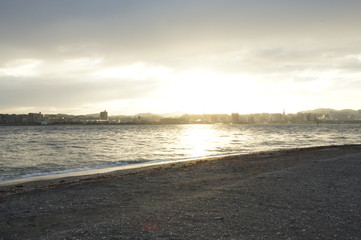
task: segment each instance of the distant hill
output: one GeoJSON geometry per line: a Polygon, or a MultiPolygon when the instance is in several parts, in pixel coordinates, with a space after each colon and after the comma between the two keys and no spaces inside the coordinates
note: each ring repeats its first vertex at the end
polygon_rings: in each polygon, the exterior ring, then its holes
{"type": "Polygon", "coordinates": [[[156,114],[150,113],[140,113],[133,116],[138,116],[146,118],[151,118],[158,117],[162,118],[177,117],[184,115],[186,113],[180,112],[175,112],[171,113],[156,114]]]}
{"type": "Polygon", "coordinates": [[[338,110],[327,108],[320,108],[318,109],[302,111],[301,113],[308,113],[319,114],[332,113],[330,112],[337,113],[343,113],[352,114],[356,114],[361,110],[356,110],[348,109],[338,110]]]}
{"type": "Polygon", "coordinates": [[[85,116],[91,118],[99,118],[100,117],[100,113],[95,113],[91,114],[87,114],[83,116],[85,116]]]}
{"type": "Polygon", "coordinates": [[[133,116],[137,116],[145,118],[162,117],[160,115],[151,113],[140,113],[136,114],[133,116]]]}
{"type": "Polygon", "coordinates": [[[327,108],[317,108],[319,109],[309,110],[301,111],[301,113],[310,113],[319,114],[332,112],[336,111],[335,109],[327,108]]]}
{"type": "Polygon", "coordinates": [[[179,117],[184,115],[186,113],[182,112],[171,112],[173,113],[168,113],[160,114],[161,116],[165,118],[174,117],[179,117]]]}

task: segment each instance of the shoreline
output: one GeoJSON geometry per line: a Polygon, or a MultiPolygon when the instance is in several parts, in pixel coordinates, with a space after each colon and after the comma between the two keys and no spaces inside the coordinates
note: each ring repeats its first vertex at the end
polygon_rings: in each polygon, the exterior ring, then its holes
{"type": "Polygon", "coordinates": [[[129,175],[139,173],[150,170],[164,168],[164,169],[171,168],[176,168],[195,164],[206,161],[219,161],[226,160],[230,158],[244,158],[248,156],[250,157],[260,155],[294,152],[323,149],[332,149],[342,147],[361,147],[361,144],[345,144],[341,145],[329,145],[305,147],[261,151],[246,153],[224,154],[226,155],[199,157],[174,160],[161,160],[142,163],[128,164],[120,166],[77,171],[57,174],[48,174],[44,175],[27,177],[0,181],[0,193],[15,190],[25,189],[29,190],[41,187],[52,186],[78,183],[76,182],[89,181],[104,178],[110,178],[114,175],[120,176],[123,175],[129,175]]]}
{"type": "Polygon", "coordinates": [[[361,218],[361,145],[340,145],[294,149],[226,157],[221,159],[192,161],[113,172],[105,174],[30,182],[23,184],[0,188],[0,238],[6,239],[242,239],[359,239],[361,232],[359,225],[361,218]]]}

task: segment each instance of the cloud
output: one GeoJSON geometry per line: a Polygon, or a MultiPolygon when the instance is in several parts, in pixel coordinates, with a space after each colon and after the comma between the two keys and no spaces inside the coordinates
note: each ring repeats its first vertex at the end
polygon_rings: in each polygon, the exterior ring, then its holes
{"type": "Polygon", "coordinates": [[[168,68],[161,66],[151,66],[141,63],[113,68],[103,67],[101,59],[90,59],[84,58],[67,60],[57,65],[57,69],[54,69],[53,65],[44,63],[44,68],[39,76],[34,76],[28,72],[28,68],[24,73],[24,68],[19,68],[23,71],[16,74],[8,69],[3,72],[7,74],[0,77],[0,107],[7,108],[11,106],[36,106],[40,107],[63,106],[79,106],[77,105],[124,99],[143,99],[154,95],[164,84],[162,77],[170,71],[168,68]]]}
{"type": "Polygon", "coordinates": [[[30,107],[34,106],[41,107],[46,107],[57,106],[68,107],[72,106],[75,107],[87,103],[95,103],[103,101],[109,101],[117,99],[140,99],[150,97],[159,87],[157,81],[148,79],[143,81],[138,81],[137,84],[133,84],[131,80],[114,82],[107,84],[107,82],[92,82],[88,83],[84,82],[71,82],[61,83],[59,80],[56,84],[52,84],[47,81],[42,80],[28,79],[11,78],[4,81],[4,79],[0,79],[2,86],[0,90],[0,107],[6,108],[18,106],[30,107]]]}
{"type": "Polygon", "coordinates": [[[42,61],[41,60],[33,59],[17,59],[19,60],[12,61],[6,64],[2,67],[0,67],[0,77],[3,76],[28,77],[33,77],[39,75],[38,70],[41,65],[42,65],[42,61]]]}
{"type": "Polygon", "coordinates": [[[172,71],[171,69],[164,66],[160,66],[150,67],[145,65],[147,64],[140,62],[129,65],[114,67],[102,69],[101,70],[94,73],[93,74],[94,76],[98,78],[125,79],[140,79],[155,78],[159,78],[163,77],[172,71]]]}

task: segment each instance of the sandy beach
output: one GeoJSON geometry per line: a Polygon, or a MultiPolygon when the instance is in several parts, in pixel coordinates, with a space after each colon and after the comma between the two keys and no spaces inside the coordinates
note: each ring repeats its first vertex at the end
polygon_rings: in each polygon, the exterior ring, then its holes
{"type": "Polygon", "coordinates": [[[178,163],[86,176],[81,176],[41,181],[35,181],[0,187],[0,239],[361,239],[361,145],[349,145],[287,150],[218,158],[206,160],[178,163]]]}

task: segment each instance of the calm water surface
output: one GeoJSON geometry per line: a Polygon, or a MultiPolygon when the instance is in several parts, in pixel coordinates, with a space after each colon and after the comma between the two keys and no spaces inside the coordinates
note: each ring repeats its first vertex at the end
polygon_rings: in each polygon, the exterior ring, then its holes
{"type": "Polygon", "coordinates": [[[261,151],[313,146],[352,144],[361,144],[361,125],[355,125],[221,125],[150,125],[76,126],[62,125],[64,126],[0,126],[0,181],[25,177],[40,175],[109,167],[142,162],[165,160],[172,160],[240,153],[247,153],[261,151]]]}

